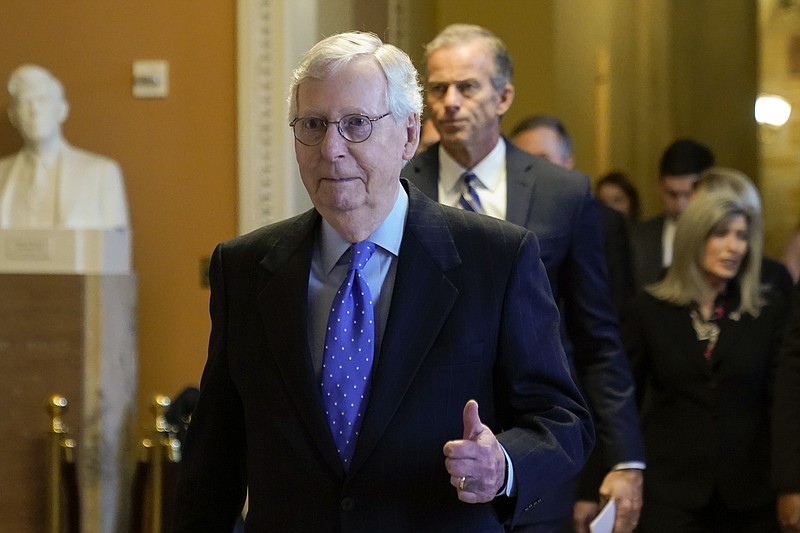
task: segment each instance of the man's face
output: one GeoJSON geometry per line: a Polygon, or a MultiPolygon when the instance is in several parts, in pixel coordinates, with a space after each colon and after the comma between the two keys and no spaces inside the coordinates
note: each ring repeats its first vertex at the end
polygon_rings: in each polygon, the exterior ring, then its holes
{"type": "MultiPolygon", "coordinates": [[[[363,142],[355,143],[345,140],[339,132],[335,124],[329,124],[323,140],[315,146],[306,146],[295,139],[295,152],[302,180],[314,205],[322,215],[338,229],[337,222],[374,227],[387,216],[395,202],[402,163],[414,155],[419,135],[419,118],[415,113],[406,117],[388,116],[373,122],[371,135],[363,142]]],[[[363,114],[374,119],[387,113],[385,76],[374,58],[359,58],[353,60],[338,73],[324,80],[310,78],[300,82],[297,95],[298,117],[315,117],[329,121],[337,121],[347,114],[363,114]]]]}
{"type": "Polygon", "coordinates": [[[60,128],[67,115],[67,106],[63,99],[57,95],[55,91],[48,83],[41,83],[27,83],[15,98],[12,98],[9,110],[9,117],[13,125],[17,128],[25,143],[39,145],[60,136],[60,128]]]}
{"type": "Polygon", "coordinates": [[[483,39],[477,39],[470,42],[438,49],[429,55],[427,63],[427,84],[426,99],[435,125],[441,136],[441,143],[452,151],[465,149],[474,152],[487,151],[494,147],[500,134],[499,119],[509,108],[513,99],[513,88],[510,84],[498,91],[491,82],[494,65],[494,59],[483,39]]]}
{"type": "Polygon", "coordinates": [[[571,155],[565,153],[560,139],[557,132],[548,127],[538,127],[526,130],[514,136],[512,140],[518,147],[527,152],[546,159],[556,165],[569,169],[573,169],[573,161],[571,155]]]}
{"type": "Polygon", "coordinates": [[[670,218],[677,219],[686,208],[692,195],[695,184],[698,178],[698,174],[686,174],[688,175],[668,176],[662,176],[659,181],[661,196],[665,215],[670,218]]]}

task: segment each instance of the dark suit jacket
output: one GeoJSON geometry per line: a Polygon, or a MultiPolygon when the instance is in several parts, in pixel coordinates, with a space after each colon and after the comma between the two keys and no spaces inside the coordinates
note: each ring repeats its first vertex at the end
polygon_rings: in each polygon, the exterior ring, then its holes
{"type": "Polygon", "coordinates": [[[761,281],[772,289],[776,290],[788,300],[791,300],[794,289],[794,284],[791,275],[785,265],[779,261],[770,257],[764,256],[761,263],[761,281]]]}
{"type": "Polygon", "coordinates": [[[218,245],[210,265],[212,332],[199,400],[188,432],[177,503],[176,532],[229,531],[249,486],[248,531],[348,532],[501,531],[503,520],[513,521],[557,483],[578,472],[593,442],[590,416],[571,378],[558,338],[558,318],[534,235],[505,222],[437,205],[404,181],[410,200],[389,315],[373,372],[371,393],[351,467],[345,473],[326,422],[307,341],[306,299],[313,243],[321,218],[315,210],[218,245]],[[442,448],[447,440],[463,438],[462,410],[469,398],[478,400],[483,422],[491,427],[509,454],[517,476],[517,498],[497,497],[492,504],[464,504],[458,500],[445,468],[442,448]]]}
{"type": "Polygon", "coordinates": [[[662,236],[665,220],[664,216],[660,215],[643,222],[633,225],[631,229],[631,242],[633,254],[635,280],[638,288],[640,289],[661,279],[664,273],[662,236]]]}
{"type": "Polygon", "coordinates": [[[685,509],[696,509],[709,503],[715,489],[729,508],[742,510],[768,505],[773,496],[770,485],[770,421],[771,387],[775,361],[787,311],[786,299],[777,291],[769,291],[770,302],[755,320],[751,315],[734,316],[728,313],[738,306],[738,296],[733,288],[724,300],[726,313],[719,322],[721,332],[710,363],[704,359],[705,341],[698,341],[689,314],[690,308],[658,300],[648,293],[640,294],[624,314],[622,331],[626,350],[630,357],[640,397],[642,429],[648,456],[643,513],[648,513],[647,501],[655,501],[685,509]]]}
{"type": "Polygon", "coordinates": [[[597,204],[601,225],[603,241],[603,248],[607,264],[609,292],[615,309],[619,312],[624,306],[636,293],[637,288],[635,282],[633,261],[628,224],[624,216],[615,210],[601,203],[597,204]]]}
{"type": "MultiPolygon", "coordinates": [[[[533,231],[539,240],[541,254],[554,294],[561,305],[568,340],[565,344],[573,371],[589,403],[596,421],[599,452],[606,468],[624,461],[644,461],[644,452],[638,427],[631,376],[618,334],[617,319],[609,298],[605,260],[602,249],[598,213],[587,176],[555,166],[540,158],[528,154],[506,141],[507,151],[506,169],[508,184],[507,220],[533,231]]],[[[415,157],[403,170],[403,174],[431,198],[438,199],[439,145],[435,144],[415,157]]],[[[523,523],[547,521],[572,516],[572,487],[553,487],[552,494],[522,519],[523,523]]]]}
{"type": "Polygon", "coordinates": [[[800,427],[800,284],[794,286],[792,298],[791,317],[783,342],[777,367],[773,411],[774,422],[773,437],[774,456],[773,472],[774,488],[780,492],[800,492],[800,439],[797,432],[800,427]]]}

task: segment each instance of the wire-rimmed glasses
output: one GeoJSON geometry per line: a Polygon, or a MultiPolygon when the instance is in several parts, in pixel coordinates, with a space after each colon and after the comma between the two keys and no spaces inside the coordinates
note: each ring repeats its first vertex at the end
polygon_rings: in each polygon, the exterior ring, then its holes
{"type": "Polygon", "coordinates": [[[315,146],[323,140],[330,124],[336,124],[339,134],[346,140],[353,143],[360,143],[366,141],[372,133],[373,123],[391,114],[388,112],[380,116],[373,118],[361,113],[347,114],[337,121],[330,121],[317,117],[297,117],[289,125],[293,130],[295,138],[301,143],[307,146],[315,146]]]}

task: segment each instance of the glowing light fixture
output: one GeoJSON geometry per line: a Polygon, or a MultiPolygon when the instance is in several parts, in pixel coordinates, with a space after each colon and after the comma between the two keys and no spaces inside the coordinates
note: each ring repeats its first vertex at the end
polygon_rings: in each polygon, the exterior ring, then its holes
{"type": "Polygon", "coordinates": [[[791,106],[787,100],[780,96],[765,94],[760,94],[756,100],[755,107],[755,119],[760,124],[765,124],[776,127],[783,126],[788,120],[791,113],[791,106]]]}

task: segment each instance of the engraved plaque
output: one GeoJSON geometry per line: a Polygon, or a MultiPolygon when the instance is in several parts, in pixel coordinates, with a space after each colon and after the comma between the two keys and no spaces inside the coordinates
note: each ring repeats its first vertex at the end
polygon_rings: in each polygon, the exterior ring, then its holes
{"type": "Polygon", "coordinates": [[[5,241],[5,258],[11,261],[48,261],[52,259],[51,238],[47,235],[43,233],[27,236],[17,236],[9,238],[5,241]]]}

